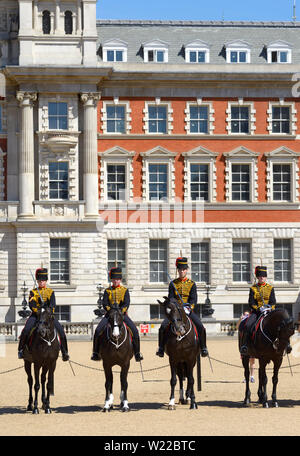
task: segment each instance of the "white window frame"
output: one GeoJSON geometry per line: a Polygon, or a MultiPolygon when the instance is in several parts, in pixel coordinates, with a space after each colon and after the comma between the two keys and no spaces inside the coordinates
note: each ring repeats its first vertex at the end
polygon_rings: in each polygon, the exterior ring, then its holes
{"type": "Polygon", "coordinates": [[[294,102],[285,102],[284,99],[279,99],[278,103],[274,101],[270,102],[269,101],[269,106],[267,112],[268,115],[267,120],[268,124],[267,129],[270,135],[278,136],[279,135],[289,136],[290,135],[295,135],[297,132],[297,111],[294,102]],[[273,122],[272,113],[272,108],[275,107],[288,107],[290,110],[290,129],[289,133],[283,133],[281,132],[277,133],[272,131],[272,120],[273,122]]]}
{"type": "Polygon", "coordinates": [[[116,97],[113,100],[109,101],[103,101],[103,105],[101,109],[101,115],[102,113],[101,120],[102,123],[101,128],[104,134],[115,135],[130,134],[132,126],[131,125],[132,118],[131,117],[131,110],[129,101],[120,101],[118,97],[116,97]],[[124,133],[116,132],[108,132],[107,129],[107,106],[113,106],[111,105],[120,106],[124,106],[125,116],[124,123],[125,121],[125,131],[124,133]]]}
{"type": "Polygon", "coordinates": [[[188,43],[185,47],[185,61],[188,63],[195,64],[199,64],[210,63],[210,59],[209,46],[208,44],[200,40],[196,40],[190,43],[188,43]],[[190,57],[190,53],[192,52],[196,52],[196,53],[200,52],[204,52],[205,56],[205,60],[204,62],[200,62],[196,61],[197,62],[191,62],[190,57]]]}
{"type": "Polygon", "coordinates": [[[144,62],[147,63],[156,63],[160,64],[164,63],[168,63],[168,52],[169,44],[165,42],[157,39],[149,42],[143,43],[144,58],[144,62]],[[158,51],[163,52],[164,58],[163,62],[157,62],[157,52],[160,52],[158,51]],[[149,59],[149,51],[153,51],[154,55],[154,60],[150,62],[149,59]]]}
{"type": "Polygon", "coordinates": [[[114,204],[117,202],[128,202],[132,200],[133,196],[133,175],[132,160],[135,152],[130,152],[118,146],[116,146],[106,151],[99,154],[101,160],[100,183],[101,195],[100,200],[103,202],[114,204]],[[109,200],[107,194],[107,165],[125,165],[125,200],[109,200]]]}
{"type": "Polygon", "coordinates": [[[114,40],[109,40],[103,43],[102,48],[102,54],[103,62],[114,63],[126,63],[127,61],[128,49],[128,45],[129,44],[124,41],[117,39],[112,39],[114,40]],[[112,51],[114,52],[114,56],[116,57],[116,52],[119,51],[123,52],[123,57],[122,61],[117,61],[114,57],[114,61],[108,61],[107,55],[108,51],[112,51]]]}
{"type": "Polygon", "coordinates": [[[248,149],[243,146],[237,148],[230,152],[226,152],[223,154],[226,159],[225,171],[226,191],[226,202],[229,202],[233,204],[247,204],[259,201],[258,200],[258,174],[257,161],[259,154],[248,149]],[[249,183],[249,201],[236,201],[232,199],[232,164],[245,164],[249,165],[250,182],[249,183]]]}
{"type": "MultiPolygon", "coordinates": [[[[284,283],[293,283],[293,269],[294,259],[293,257],[294,243],[292,238],[279,238],[275,237],[273,241],[273,251],[274,261],[273,265],[274,269],[274,282],[283,284],[284,283]],[[275,241],[289,241],[289,245],[290,259],[287,261],[289,265],[290,280],[276,280],[275,277],[276,270],[275,269],[275,262],[279,260],[275,259],[275,241]]],[[[281,258],[279,261],[284,261],[284,258],[281,258]]]]}
{"type": "Polygon", "coordinates": [[[273,200],[273,164],[277,163],[278,164],[290,165],[291,169],[291,203],[296,203],[299,199],[299,167],[298,163],[299,161],[300,153],[291,150],[283,146],[274,150],[270,152],[265,153],[267,160],[267,198],[269,203],[284,204],[288,202],[284,201],[273,200]]]}
{"type": "Polygon", "coordinates": [[[192,259],[192,256],[193,244],[206,244],[208,247],[208,263],[205,262],[200,260],[195,263],[200,264],[202,263],[207,264],[208,270],[207,269],[208,280],[206,281],[197,281],[195,280],[197,283],[210,283],[211,277],[211,245],[210,240],[204,239],[200,239],[202,240],[193,240],[191,243],[191,258],[190,262],[191,266],[191,272],[190,272],[192,280],[194,280],[193,278],[192,275],[192,268],[194,263],[192,259]]]}
{"type": "Polygon", "coordinates": [[[292,63],[292,49],[291,45],[287,42],[279,40],[278,41],[270,43],[267,47],[267,63],[272,64],[288,64],[292,63]],[[276,62],[272,62],[272,52],[277,52],[277,56],[279,52],[287,52],[287,62],[282,62],[278,61],[276,62]]]}
{"type": "MultiPolygon", "coordinates": [[[[116,257],[114,261],[116,261],[118,264],[121,263],[122,270],[122,274],[123,280],[122,278],[123,283],[127,283],[128,281],[128,268],[127,263],[128,265],[127,256],[127,249],[128,239],[124,238],[118,238],[108,237],[106,246],[107,248],[107,268],[109,271],[110,267],[109,263],[113,263],[109,260],[108,255],[109,249],[108,247],[109,241],[116,241],[117,243],[120,241],[124,242],[125,247],[124,250],[125,254],[125,258],[124,262],[120,261],[118,257],[116,257]]],[[[117,246],[116,252],[117,254],[119,250],[117,246]]],[[[115,266],[115,264],[112,265],[115,266]]]]}
{"type": "Polygon", "coordinates": [[[213,152],[201,146],[186,152],[181,153],[185,159],[184,176],[184,201],[197,201],[191,199],[191,194],[190,189],[191,183],[190,164],[207,164],[209,168],[208,169],[209,176],[208,177],[208,199],[207,203],[216,202],[217,193],[216,190],[216,160],[218,153],[213,152]]]}
{"type": "Polygon", "coordinates": [[[175,195],[175,184],[174,161],[176,156],[176,152],[171,152],[159,146],[146,152],[141,153],[143,160],[143,165],[142,169],[143,175],[143,201],[153,203],[157,203],[166,202],[163,200],[149,200],[149,164],[166,164],[167,166],[168,179],[167,180],[167,198],[168,202],[174,201],[175,195]]]}
{"type": "MultiPolygon", "coordinates": [[[[167,282],[162,281],[151,281],[150,279],[150,275],[151,271],[150,264],[152,261],[150,257],[150,247],[151,241],[164,241],[166,244],[166,256],[165,267],[166,267],[165,271],[167,271],[169,260],[168,262],[169,254],[169,239],[161,238],[149,238],[149,242],[148,246],[149,250],[149,284],[162,284],[167,282]]],[[[167,275],[166,277],[166,281],[167,281],[167,275]]]]}
{"type": "MultiPolygon", "coordinates": [[[[251,240],[245,239],[232,239],[232,282],[233,284],[246,283],[250,283],[251,281],[252,260],[252,245],[251,240]],[[234,274],[233,266],[234,264],[233,254],[234,244],[248,244],[249,246],[249,280],[247,281],[242,280],[236,281],[233,276],[234,274]]],[[[238,262],[241,263],[243,262],[238,262]]]]}
{"type": "Polygon", "coordinates": [[[50,282],[53,284],[68,284],[68,286],[71,282],[71,238],[69,237],[55,236],[57,237],[50,237],[49,242],[49,249],[50,269],[50,275],[49,273],[50,282]],[[67,240],[68,242],[69,264],[69,268],[68,272],[69,276],[69,279],[65,281],[59,280],[52,280],[51,277],[52,272],[51,267],[51,257],[51,240],[67,240]]]}
{"type": "Polygon", "coordinates": [[[60,201],[64,202],[65,201],[69,201],[69,161],[67,160],[50,160],[48,163],[48,181],[49,197],[49,201],[60,201]],[[68,190],[68,197],[67,199],[57,198],[50,198],[50,179],[49,168],[51,163],[67,163],[68,167],[68,176],[67,180],[68,186],[67,192],[68,190]]]}
{"type": "Polygon", "coordinates": [[[255,133],[256,127],[255,122],[256,124],[256,110],[254,107],[254,102],[245,101],[241,98],[237,101],[232,101],[228,102],[228,105],[226,111],[227,116],[226,118],[227,126],[226,124],[226,129],[229,135],[240,135],[244,136],[249,135],[254,135],[255,133]],[[231,125],[232,120],[231,113],[231,108],[233,107],[248,107],[249,111],[249,131],[248,133],[232,132],[231,125]]]}
{"type": "Polygon", "coordinates": [[[199,98],[194,102],[191,101],[186,103],[185,114],[186,114],[185,119],[185,129],[188,135],[205,135],[207,134],[212,135],[214,131],[215,128],[214,123],[215,119],[214,115],[215,111],[213,107],[213,103],[211,102],[204,101],[200,98],[199,98]],[[192,106],[199,107],[203,106],[208,108],[208,131],[207,133],[203,133],[199,132],[200,133],[191,132],[190,129],[190,107],[194,107],[192,106]]]}
{"type": "Polygon", "coordinates": [[[173,111],[172,107],[171,102],[160,101],[162,100],[160,98],[156,98],[155,101],[147,101],[145,102],[145,106],[143,110],[144,117],[143,118],[144,126],[143,124],[143,129],[147,135],[157,135],[159,136],[172,133],[173,127],[172,122],[173,124],[173,115],[172,117],[173,111]],[[149,108],[150,106],[154,106],[156,107],[161,106],[165,106],[166,108],[166,133],[154,132],[149,132],[149,108]]]}
{"type": "Polygon", "coordinates": [[[228,43],[225,45],[226,51],[226,63],[231,64],[247,64],[251,63],[251,52],[250,45],[246,42],[242,40],[238,40],[236,41],[232,41],[228,43]],[[239,62],[239,58],[237,62],[231,62],[231,52],[245,52],[246,54],[246,62],[239,62]]]}

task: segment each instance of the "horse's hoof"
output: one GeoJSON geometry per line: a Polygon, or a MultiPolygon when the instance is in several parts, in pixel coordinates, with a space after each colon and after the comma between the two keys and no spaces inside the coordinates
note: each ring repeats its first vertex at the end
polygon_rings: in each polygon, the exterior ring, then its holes
{"type": "Polygon", "coordinates": [[[245,405],[249,405],[251,401],[249,400],[251,399],[245,399],[243,403],[245,405]]]}
{"type": "Polygon", "coordinates": [[[123,407],[122,410],[122,412],[129,412],[130,410],[130,408],[128,407],[123,407]]]}
{"type": "Polygon", "coordinates": [[[179,403],[183,405],[187,404],[187,401],[183,399],[181,399],[180,398],[179,403]]]}
{"type": "Polygon", "coordinates": [[[38,408],[34,408],[33,410],[33,414],[39,414],[39,412],[38,408]]]}
{"type": "Polygon", "coordinates": [[[176,410],[176,406],[174,405],[169,405],[168,408],[168,410],[176,410]]]}
{"type": "Polygon", "coordinates": [[[272,407],[277,408],[279,407],[278,403],[279,402],[275,401],[273,402],[272,403],[272,407]]]}
{"type": "Polygon", "coordinates": [[[26,411],[31,411],[32,413],[33,409],[31,405],[28,405],[26,411]]]}
{"type": "Polygon", "coordinates": [[[269,406],[267,402],[263,404],[263,408],[269,408],[269,406]]]}
{"type": "Polygon", "coordinates": [[[45,414],[51,414],[51,409],[49,408],[45,408],[45,414]]]}

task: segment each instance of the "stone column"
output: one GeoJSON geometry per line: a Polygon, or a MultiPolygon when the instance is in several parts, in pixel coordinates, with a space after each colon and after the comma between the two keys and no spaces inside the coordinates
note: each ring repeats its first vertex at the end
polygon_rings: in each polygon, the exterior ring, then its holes
{"type": "Polygon", "coordinates": [[[83,197],[85,201],[85,217],[98,217],[98,161],[97,138],[97,104],[101,96],[101,93],[81,93],[81,100],[83,104],[84,111],[83,130],[83,197]]]}
{"type": "Polygon", "coordinates": [[[37,97],[37,93],[19,91],[16,96],[21,110],[20,123],[19,150],[19,199],[20,203],[19,212],[19,216],[24,217],[28,217],[33,216],[34,184],[34,140],[33,117],[33,104],[37,97]]]}

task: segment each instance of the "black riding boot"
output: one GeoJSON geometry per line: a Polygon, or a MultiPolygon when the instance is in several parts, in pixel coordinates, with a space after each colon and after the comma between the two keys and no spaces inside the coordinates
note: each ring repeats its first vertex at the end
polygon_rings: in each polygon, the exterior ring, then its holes
{"type": "Polygon", "coordinates": [[[136,362],[137,361],[142,361],[143,359],[143,357],[141,353],[140,352],[140,340],[138,336],[137,337],[133,337],[133,348],[136,362]]]}
{"type": "Polygon", "coordinates": [[[163,328],[159,328],[159,335],[158,333],[159,339],[159,345],[158,349],[156,353],[156,355],[160,357],[164,357],[164,349],[166,340],[165,333],[165,329],[163,328]]]}
{"type": "Polygon", "coordinates": [[[61,346],[62,360],[64,361],[68,361],[69,359],[68,349],[66,336],[61,335],[61,346]]]}
{"type": "Polygon", "coordinates": [[[100,352],[100,338],[99,336],[95,334],[93,340],[93,352],[91,358],[91,360],[95,361],[99,361],[101,360],[101,356],[99,352],[100,352]]]}
{"type": "Polygon", "coordinates": [[[27,337],[24,333],[24,331],[21,332],[18,348],[18,359],[23,359],[24,357],[24,349],[26,344],[27,338],[27,337]]]}
{"type": "Polygon", "coordinates": [[[203,328],[199,336],[200,338],[200,342],[201,356],[204,357],[208,356],[208,352],[206,344],[206,330],[203,326],[203,328]]]}
{"type": "Polygon", "coordinates": [[[243,355],[247,355],[248,353],[248,347],[249,335],[248,331],[245,330],[242,334],[241,341],[240,354],[243,355]]]}

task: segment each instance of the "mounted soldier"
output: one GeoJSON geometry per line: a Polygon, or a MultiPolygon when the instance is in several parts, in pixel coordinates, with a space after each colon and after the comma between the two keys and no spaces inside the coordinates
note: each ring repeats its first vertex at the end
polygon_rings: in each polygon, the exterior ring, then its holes
{"type": "Polygon", "coordinates": [[[138,331],[135,325],[128,315],[127,312],[130,305],[130,296],[128,288],[121,285],[122,277],[122,269],[119,267],[113,267],[109,272],[109,278],[113,284],[105,289],[103,297],[103,307],[107,314],[102,318],[95,331],[93,342],[93,351],[91,360],[96,361],[100,361],[100,337],[107,325],[108,321],[107,313],[114,304],[116,304],[121,308],[124,315],[124,322],[129,328],[132,334],[132,340],[135,359],[137,361],[143,360],[143,356],[140,352],[140,340],[138,331]]]}
{"type": "MultiPolygon", "coordinates": [[[[176,266],[179,277],[169,283],[168,298],[175,298],[179,305],[183,305],[185,311],[195,325],[197,330],[200,342],[201,356],[203,357],[208,356],[208,351],[206,345],[206,331],[200,319],[193,310],[197,302],[197,290],[195,282],[187,277],[188,265],[187,258],[183,257],[176,258],[176,266]]],[[[164,356],[165,345],[167,341],[169,321],[166,317],[159,328],[159,346],[156,355],[160,357],[164,356]]]]}
{"type": "Polygon", "coordinates": [[[257,281],[250,287],[248,303],[251,310],[244,327],[243,334],[240,351],[241,355],[248,355],[248,344],[250,336],[258,318],[262,312],[268,309],[274,310],[276,305],[276,300],[274,287],[267,282],[267,266],[256,266],[255,270],[255,274],[257,281]]]}
{"type": "MultiPolygon", "coordinates": [[[[38,315],[43,305],[49,306],[54,313],[56,304],[56,300],[54,291],[51,288],[47,287],[48,276],[48,272],[46,268],[40,268],[36,270],[35,277],[37,283],[37,287],[31,290],[29,296],[29,306],[32,311],[24,327],[20,336],[18,351],[18,359],[24,359],[24,349],[29,340],[29,338],[37,324],[38,315]]],[[[54,324],[59,336],[62,355],[62,361],[69,361],[67,341],[65,333],[63,328],[57,319],[55,319],[54,324]]]]}

